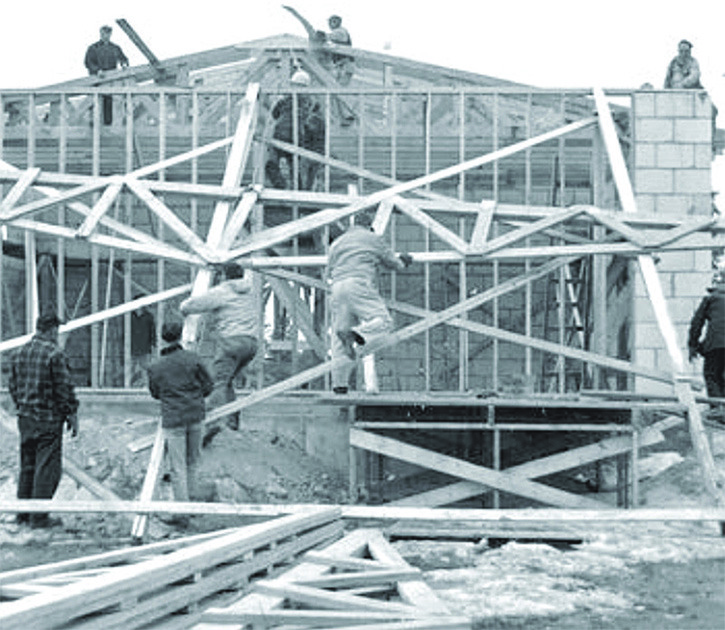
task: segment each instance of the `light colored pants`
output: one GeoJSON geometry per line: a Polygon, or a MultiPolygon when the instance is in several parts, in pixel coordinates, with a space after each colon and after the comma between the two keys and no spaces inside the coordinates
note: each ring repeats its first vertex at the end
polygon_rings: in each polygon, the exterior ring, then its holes
{"type": "MultiPolygon", "coordinates": [[[[331,314],[332,334],[331,347],[332,359],[347,356],[344,345],[337,335],[337,331],[353,330],[363,337],[367,344],[379,336],[390,332],[393,328],[393,321],[373,281],[363,278],[351,277],[334,282],[331,291],[331,314]]],[[[354,365],[346,365],[332,371],[332,387],[347,386],[354,365]]]]}
{"type": "Polygon", "coordinates": [[[189,501],[190,494],[195,497],[198,468],[201,455],[201,443],[202,423],[198,422],[188,426],[169,428],[163,428],[163,433],[166,445],[166,450],[174,497],[175,501],[189,501]]]}

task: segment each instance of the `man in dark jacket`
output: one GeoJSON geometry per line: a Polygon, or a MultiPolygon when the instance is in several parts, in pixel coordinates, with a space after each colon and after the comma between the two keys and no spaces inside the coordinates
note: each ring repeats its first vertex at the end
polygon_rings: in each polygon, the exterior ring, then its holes
{"type": "Polygon", "coordinates": [[[168,345],[161,350],[161,358],[149,367],[149,388],[152,396],[161,401],[161,420],[165,441],[175,501],[188,501],[190,495],[195,495],[198,464],[201,456],[201,438],[205,407],[204,398],[210,395],[213,389],[213,381],[199,357],[193,352],[183,349],[180,342],[183,328],[181,323],[164,323],[162,330],[162,338],[168,345]]]}
{"type": "MultiPolygon", "coordinates": [[[[701,301],[690,323],[688,344],[689,348],[689,357],[691,362],[698,354],[704,356],[703,374],[709,398],[725,398],[725,273],[721,271],[715,277],[713,286],[708,289],[708,294],[701,301]],[[705,338],[701,341],[702,330],[706,325],[705,338]]],[[[710,416],[724,423],[723,408],[711,403],[710,416]]]]}
{"type": "MultiPolygon", "coordinates": [[[[9,391],[18,413],[18,425],[20,436],[20,470],[17,492],[18,499],[51,499],[59,484],[62,471],[62,436],[64,424],[70,429],[75,438],[78,429],[77,412],[78,403],[70,377],[66,358],[58,343],[58,329],[61,322],[55,314],[40,316],[36,323],[36,333],[28,343],[16,351],[12,358],[9,382],[9,391]]],[[[49,517],[47,513],[32,514],[21,513],[16,517],[19,523],[29,524],[33,527],[44,528],[62,524],[59,519],[49,517]]]]}
{"type": "MultiPolygon", "coordinates": [[[[88,47],[84,59],[84,63],[90,75],[94,75],[103,78],[105,72],[117,69],[119,65],[124,68],[129,66],[128,59],[120,47],[110,41],[112,30],[110,26],[105,25],[100,28],[100,39],[88,47]]],[[[108,95],[102,95],[104,124],[108,125],[112,124],[113,112],[112,97],[108,95]]]]}

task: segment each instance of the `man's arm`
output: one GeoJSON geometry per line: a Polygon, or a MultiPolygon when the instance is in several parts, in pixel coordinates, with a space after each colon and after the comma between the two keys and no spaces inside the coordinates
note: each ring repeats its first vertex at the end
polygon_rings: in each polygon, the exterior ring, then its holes
{"type": "Polygon", "coordinates": [[[197,373],[197,377],[201,385],[202,389],[203,396],[206,398],[212,393],[214,386],[213,380],[204,364],[199,360],[198,364],[197,373]]]}
{"type": "Polygon", "coordinates": [[[192,296],[181,302],[179,309],[184,316],[192,314],[200,314],[216,310],[223,306],[223,302],[216,293],[216,287],[199,296],[192,296]]]}
{"type": "Polygon", "coordinates": [[[75,438],[78,432],[78,426],[77,411],[79,404],[74,391],[74,387],[72,383],[66,357],[62,352],[58,351],[51,356],[50,363],[51,373],[53,384],[53,391],[54,401],[59,414],[70,430],[75,438]]]}
{"type": "Polygon", "coordinates": [[[128,59],[120,47],[120,46],[116,45],[117,57],[120,64],[123,68],[127,68],[129,65],[129,61],[128,59]]]}
{"type": "Polygon", "coordinates": [[[84,60],[84,63],[90,75],[96,75],[100,68],[100,66],[98,63],[96,54],[95,49],[93,45],[88,47],[84,60]]]}
{"type": "Polygon", "coordinates": [[[698,62],[694,59],[691,59],[690,68],[688,74],[683,78],[682,87],[687,88],[695,88],[700,87],[700,70],[698,62]]]}
{"type": "Polygon", "coordinates": [[[688,340],[689,356],[691,361],[698,353],[698,349],[700,344],[700,338],[704,324],[705,325],[707,308],[709,301],[709,297],[703,298],[691,320],[688,333],[688,340]]]}

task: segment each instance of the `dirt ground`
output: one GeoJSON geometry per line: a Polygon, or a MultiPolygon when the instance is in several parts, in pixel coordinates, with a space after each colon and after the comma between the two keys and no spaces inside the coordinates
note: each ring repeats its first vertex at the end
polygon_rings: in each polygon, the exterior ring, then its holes
{"type": "MultiPolygon", "coordinates": [[[[511,542],[501,546],[486,540],[450,543],[405,540],[394,543],[407,560],[425,571],[426,581],[460,612],[475,618],[477,628],[546,628],[557,629],[600,628],[721,630],[725,625],[725,542],[715,522],[692,525],[679,524],[608,527],[582,544],[563,549],[548,544],[511,542]]],[[[204,452],[201,480],[205,500],[245,503],[348,503],[346,478],[304,453],[303,445],[260,425],[258,429],[235,432],[225,429],[204,452]]],[[[45,533],[17,526],[9,515],[0,515],[0,571],[94,553],[130,544],[128,519],[120,515],[63,515],[64,526],[45,533]]],[[[154,431],[155,419],[145,414],[107,414],[81,419],[81,436],[65,442],[66,451],[84,470],[127,500],[136,497],[142,485],[150,450],[134,454],[126,446],[133,440],[154,431]]],[[[685,428],[669,430],[666,442],[643,452],[643,463],[654,456],[653,476],[641,482],[641,504],[647,507],[710,506],[685,428]]],[[[156,540],[240,524],[237,517],[194,517],[184,531],[151,518],[150,540],[156,540]]],[[[16,438],[0,440],[0,499],[14,498],[17,469],[16,438]]],[[[712,430],[711,443],[718,467],[725,473],[725,430],[712,430]]],[[[56,496],[62,499],[91,497],[66,476],[56,496]]],[[[170,498],[169,484],[162,484],[158,498],[170,498]]],[[[598,498],[612,503],[613,493],[601,493],[598,498]]]]}

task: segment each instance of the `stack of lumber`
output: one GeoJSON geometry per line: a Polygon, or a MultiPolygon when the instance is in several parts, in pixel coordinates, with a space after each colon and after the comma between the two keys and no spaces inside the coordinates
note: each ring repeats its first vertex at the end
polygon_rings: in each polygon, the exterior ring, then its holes
{"type": "Polygon", "coordinates": [[[229,606],[206,609],[194,630],[226,630],[248,628],[363,628],[371,630],[455,628],[471,628],[471,619],[450,613],[449,609],[423,581],[419,570],[409,566],[377,529],[360,528],[353,531],[344,538],[319,551],[307,552],[301,562],[275,579],[256,581],[252,592],[229,606]]]}
{"type": "Polygon", "coordinates": [[[247,589],[252,578],[272,576],[302,553],[319,545],[328,544],[342,534],[341,512],[334,508],[319,508],[240,528],[168,543],[112,552],[98,556],[0,574],[0,627],[4,630],[27,628],[38,630],[61,628],[109,630],[115,628],[126,630],[143,627],[164,628],[190,627],[198,621],[204,607],[218,603],[247,589]]]}

